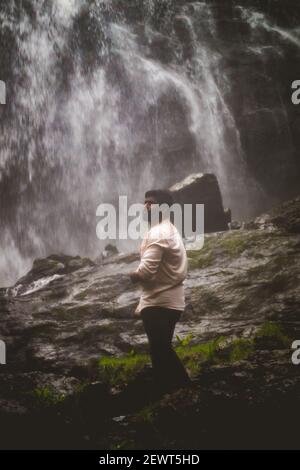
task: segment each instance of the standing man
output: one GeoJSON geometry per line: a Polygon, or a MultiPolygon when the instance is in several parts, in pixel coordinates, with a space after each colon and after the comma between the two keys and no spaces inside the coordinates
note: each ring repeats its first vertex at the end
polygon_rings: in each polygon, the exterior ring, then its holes
{"type": "MultiPolygon", "coordinates": [[[[185,306],[185,299],[183,282],[187,273],[187,260],[186,251],[181,237],[175,226],[171,223],[168,212],[167,217],[162,211],[157,223],[151,226],[145,235],[140,248],[141,261],[136,271],[130,274],[132,282],[141,284],[142,294],[135,313],[141,316],[146,333],[149,341],[151,358],[155,382],[160,393],[164,393],[179,388],[188,386],[192,383],[183,365],[172,347],[172,340],[176,323],[180,318],[185,306]]],[[[148,220],[151,224],[151,217],[154,213],[153,209],[159,212],[159,206],[164,203],[169,209],[174,203],[172,193],[166,190],[152,190],[145,193],[145,208],[147,212],[148,220]]]]}

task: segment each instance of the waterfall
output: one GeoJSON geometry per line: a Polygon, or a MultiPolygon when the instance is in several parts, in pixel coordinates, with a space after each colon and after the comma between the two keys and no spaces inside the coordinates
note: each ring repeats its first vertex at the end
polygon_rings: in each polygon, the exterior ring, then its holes
{"type": "MultiPolygon", "coordinates": [[[[95,257],[104,246],[96,237],[96,208],[102,202],[113,202],[120,195],[127,195],[130,202],[141,202],[146,189],[156,186],[168,186],[193,172],[213,172],[218,176],[226,208],[231,207],[235,217],[246,217],[256,211],[256,193],[264,194],[262,187],[249,172],[238,125],[231,105],[232,83],[224,68],[215,7],[211,2],[174,2],[167,0],[122,1],[30,0],[26,2],[14,0],[0,9],[0,31],[12,40],[7,76],[0,79],[7,79],[7,104],[1,115],[0,156],[0,247],[0,285],[12,283],[30,267],[33,259],[57,252],[95,257]]],[[[254,28],[260,17],[250,16],[244,8],[238,15],[254,28]]],[[[291,41],[298,42],[297,32],[292,35],[277,27],[276,33],[291,41]]],[[[133,244],[120,244],[120,249],[131,249],[133,244]]],[[[265,21],[265,29],[275,30],[265,21]]]]}
{"type": "Polygon", "coordinates": [[[264,30],[268,32],[274,32],[279,35],[282,39],[290,42],[294,44],[300,48],[300,28],[295,28],[289,31],[275,24],[272,24],[265,14],[256,11],[250,8],[245,8],[237,5],[237,9],[240,10],[241,16],[244,20],[248,22],[253,30],[258,30],[256,29],[264,30]]]}

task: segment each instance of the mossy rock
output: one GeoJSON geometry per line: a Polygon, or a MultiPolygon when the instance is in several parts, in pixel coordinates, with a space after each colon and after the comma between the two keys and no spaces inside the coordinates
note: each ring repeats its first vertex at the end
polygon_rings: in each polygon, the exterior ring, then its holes
{"type": "Polygon", "coordinates": [[[237,232],[233,231],[216,235],[206,236],[203,247],[200,249],[187,250],[187,253],[190,269],[196,269],[207,268],[219,263],[223,260],[227,260],[231,261],[244,254],[255,259],[264,257],[259,251],[274,241],[278,239],[279,235],[271,232],[259,231],[250,231],[242,230],[237,232]]]}
{"type": "Polygon", "coordinates": [[[284,328],[281,324],[273,322],[266,322],[256,331],[255,338],[256,346],[265,349],[283,349],[290,348],[291,344],[292,344],[292,340],[286,332],[284,328]]]}

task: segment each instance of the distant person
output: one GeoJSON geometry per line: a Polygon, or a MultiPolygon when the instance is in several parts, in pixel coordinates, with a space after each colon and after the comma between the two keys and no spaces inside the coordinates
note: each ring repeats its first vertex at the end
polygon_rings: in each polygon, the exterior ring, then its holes
{"type": "MultiPolygon", "coordinates": [[[[176,324],[185,308],[185,299],[183,282],[187,274],[187,255],[182,239],[177,229],[171,222],[167,210],[167,216],[162,212],[161,218],[156,220],[156,224],[152,224],[143,239],[140,250],[141,260],[137,270],[129,275],[134,283],[140,283],[142,288],[142,294],[135,313],[141,316],[149,342],[154,378],[159,393],[164,393],[179,388],[188,386],[192,383],[183,365],[172,347],[172,340],[176,324]]],[[[157,205],[166,204],[169,208],[174,202],[171,192],[166,190],[152,190],[145,193],[145,208],[149,224],[154,210],[159,210],[157,205]]]]}

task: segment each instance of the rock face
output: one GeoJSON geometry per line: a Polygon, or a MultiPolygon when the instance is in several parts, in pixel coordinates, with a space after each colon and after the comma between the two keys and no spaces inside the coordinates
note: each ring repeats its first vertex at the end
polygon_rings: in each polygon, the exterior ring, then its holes
{"type": "Polygon", "coordinates": [[[273,211],[270,215],[270,222],[279,228],[286,229],[291,233],[300,234],[300,199],[299,197],[291,201],[287,201],[273,211]]]}
{"type": "Polygon", "coordinates": [[[133,314],[140,293],[131,283],[127,274],[137,266],[138,254],[115,254],[95,263],[86,259],[55,255],[35,262],[31,271],[12,287],[0,290],[0,338],[6,342],[7,365],[0,365],[1,386],[0,395],[1,447],[56,448],[156,448],[273,447],[292,447],[297,445],[297,433],[290,418],[299,405],[300,387],[299,366],[292,364],[292,342],[300,338],[300,237],[286,214],[293,214],[292,220],[299,220],[299,198],[279,207],[244,229],[207,234],[201,251],[196,245],[188,245],[189,271],[186,281],[186,310],[176,326],[174,342],[194,382],[189,390],[179,390],[158,400],[151,391],[152,380],[147,340],[141,320],[133,314]],[[110,360],[124,358],[127,367],[140,361],[141,369],[129,379],[121,373],[121,385],[113,385],[111,374],[120,373],[120,363],[110,364],[110,360]]]}
{"type": "MultiPolygon", "coordinates": [[[[221,193],[216,176],[212,174],[203,174],[200,173],[191,175],[180,182],[173,185],[170,189],[173,194],[175,202],[180,203],[184,214],[183,204],[192,204],[193,208],[193,218],[195,219],[196,212],[195,207],[196,204],[204,204],[204,232],[207,233],[228,230],[228,225],[231,221],[229,213],[224,211],[221,193]]],[[[195,222],[193,225],[193,230],[195,230],[195,222]]]]}

